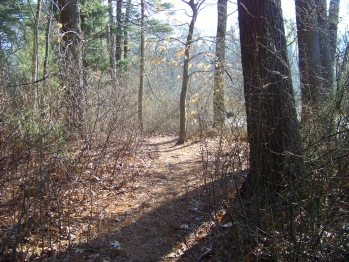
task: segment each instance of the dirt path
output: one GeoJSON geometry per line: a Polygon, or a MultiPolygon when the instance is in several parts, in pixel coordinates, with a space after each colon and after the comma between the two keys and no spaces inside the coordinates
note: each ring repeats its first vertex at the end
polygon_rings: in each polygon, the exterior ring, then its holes
{"type": "Polygon", "coordinates": [[[177,138],[169,136],[148,138],[143,141],[139,158],[148,159],[145,165],[148,170],[145,175],[140,175],[136,179],[114,194],[108,193],[102,204],[104,217],[101,221],[98,234],[86,244],[79,246],[64,254],[66,261],[172,261],[193,261],[188,251],[196,242],[207,234],[207,224],[209,219],[205,210],[204,184],[202,172],[202,162],[200,142],[189,142],[184,145],[174,147],[177,138]]]}
{"type": "Polygon", "coordinates": [[[187,248],[183,243],[188,242],[190,233],[194,229],[206,219],[202,212],[203,205],[201,196],[203,191],[200,187],[203,183],[201,153],[200,144],[193,142],[180,146],[173,147],[177,139],[173,137],[154,137],[145,140],[142,151],[151,155],[152,160],[150,172],[148,177],[137,181],[134,186],[140,189],[134,196],[136,197],[132,205],[137,209],[134,214],[134,218],[131,222],[131,226],[126,226],[119,231],[120,234],[118,238],[120,242],[123,258],[128,261],[176,261],[181,257],[183,250],[187,248]]]}

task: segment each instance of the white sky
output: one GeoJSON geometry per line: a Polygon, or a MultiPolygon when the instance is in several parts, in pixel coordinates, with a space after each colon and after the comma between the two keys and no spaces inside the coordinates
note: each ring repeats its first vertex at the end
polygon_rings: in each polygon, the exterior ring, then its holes
{"type": "MultiPolygon", "coordinates": [[[[203,32],[214,35],[216,31],[217,21],[217,13],[216,6],[217,0],[205,0],[205,7],[201,11],[198,16],[196,24],[196,28],[203,32]]],[[[340,18],[341,16],[340,28],[341,30],[349,28],[349,22],[347,17],[349,17],[349,0],[340,0],[340,18]]],[[[178,11],[175,19],[179,22],[187,22],[191,20],[185,14],[184,9],[189,11],[188,5],[184,3],[180,0],[167,0],[167,2],[172,2],[177,9],[181,9],[181,11],[178,11]]],[[[282,4],[283,14],[285,19],[295,19],[295,11],[294,0],[281,0],[282,4]]],[[[228,25],[231,25],[237,23],[237,0],[233,0],[228,2],[228,13],[232,13],[228,19],[228,25]]]]}

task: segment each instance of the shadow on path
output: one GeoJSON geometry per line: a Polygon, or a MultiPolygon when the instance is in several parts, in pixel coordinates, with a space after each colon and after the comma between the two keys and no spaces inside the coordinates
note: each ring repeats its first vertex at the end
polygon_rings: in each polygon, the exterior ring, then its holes
{"type": "MultiPolygon", "coordinates": [[[[210,218],[206,212],[210,212],[205,202],[205,186],[201,186],[181,196],[173,199],[171,199],[152,211],[148,205],[138,207],[145,212],[136,219],[132,219],[139,210],[133,210],[127,213],[128,224],[118,229],[119,215],[108,220],[107,224],[115,224],[115,230],[103,235],[99,235],[89,242],[74,246],[67,251],[52,257],[49,261],[117,261],[175,261],[179,259],[174,257],[167,257],[173,250],[178,248],[178,244],[185,241],[186,237],[202,223],[210,218]]],[[[190,256],[183,256],[180,261],[194,261],[190,256]]]]}
{"type": "Polygon", "coordinates": [[[98,211],[93,218],[86,217],[99,227],[101,233],[95,232],[90,232],[92,236],[89,241],[74,245],[50,258],[46,261],[94,261],[98,262],[125,261],[198,261],[190,252],[198,239],[202,239],[209,234],[207,225],[210,220],[210,213],[213,207],[209,204],[211,189],[216,186],[212,183],[204,184],[202,173],[202,164],[199,145],[195,142],[190,143],[170,149],[172,144],[176,139],[172,137],[166,137],[155,139],[149,139],[143,144],[146,151],[159,153],[152,163],[152,171],[148,177],[142,178],[136,181],[137,186],[126,188],[126,192],[123,196],[115,192],[115,205],[120,207],[105,219],[99,217],[98,211]]]}

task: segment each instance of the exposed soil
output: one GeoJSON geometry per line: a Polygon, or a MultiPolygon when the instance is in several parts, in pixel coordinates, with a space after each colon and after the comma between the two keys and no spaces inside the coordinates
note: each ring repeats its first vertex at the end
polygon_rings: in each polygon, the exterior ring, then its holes
{"type": "Polygon", "coordinates": [[[176,137],[168,136],[159,136],[145,139],[142,143],[140,154],[140,159],[146,159],[143,167],[147,170],[133,181],[115,192],[108,192],[105,196],[101,195],[104,216],[99,223],[95,236],[91,236],[87,244],[80,244],[55,256],[54,261],[194,261],[210,253],[210,247],[204,246],[195,249],[195,255],[190,253],[193,246],[208,235],[213,222],[209,213],[213,209],[207,198],[207,192],[209,185],[203,174],[203,167],[202,144],[197,141],[190,141],[184,145],[174,146],[176,142],[176,137]]]}

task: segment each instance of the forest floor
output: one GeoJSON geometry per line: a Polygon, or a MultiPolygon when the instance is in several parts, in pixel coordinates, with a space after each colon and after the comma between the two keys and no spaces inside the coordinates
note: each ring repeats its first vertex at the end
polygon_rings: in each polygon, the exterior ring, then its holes
{"type": "Polygon", "coordinates": [[[224,192],[216,190],[214,197],[212,197],[212,179],[203,172],[209,168],[204,166],[206,162],[204,158],[210,147],[214,151],[216,141],[205,142],[189,141],[185,145],[174,146],[177,138],[173,136],[157,136],[143,139],[138,158],[142,160],[141,171],[136,179],[113,192],[96,189],[94,194],[98,196],[98,206],[100,211],[97,225],[90,229],[94,234],[89,236],[89,240],[83,244],[78,244],[67,250],[56,255],[51,261],[155,261],[211,261],[212,249],[212,244],[209,240],[213,226],[221,221],[225,212],[221,208],[221,199],[232,197],[233,189],[224,192]],[[215,209],[218,213],[211,213],[215,209]]]}

